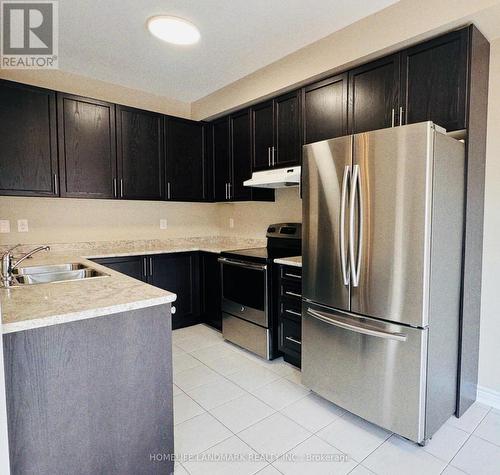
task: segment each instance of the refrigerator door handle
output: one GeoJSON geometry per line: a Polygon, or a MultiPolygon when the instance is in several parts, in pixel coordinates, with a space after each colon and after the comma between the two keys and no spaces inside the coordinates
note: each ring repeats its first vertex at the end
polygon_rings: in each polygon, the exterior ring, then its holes
{"type": "Polygon", "coordinates": [[[353,171],[351,184],[350,207],[349,234],[349,249],[351,274],[353,287],[359,287],[359,282],[362,253],[363,231],[363,203],[362,188],[360,174],[360,168],[358,164],[353,165],[353,171]],[[356,198],[358,198],[358,212],[359,216],[358,225],[357,258],[356,257],[354,248],[355,238],[355,210],[356,198]]]}
{"type": "Polygon", "coordinates": [[[359,323],[353,324],[346,321],[346,319],[314,310],[310,308],[307,308],[307,314],[325,323],[358,333],[381,338],[405,342],[407,339],[407,335],[403,333],[385,331],[376,329],[372,326],[359,323]]]}
{"type": "Polygon", "coordinates": [[[347,200],[347,189],[348,183],[350,176],[350,166],[345,166],[344,170],[341,193],[340,223],[339,230],[339,234],[341,265],[341,269],[344,286],[349,286],[350,274],[347,261],[348,257],[345,247],[345,215],[347,200]]]}

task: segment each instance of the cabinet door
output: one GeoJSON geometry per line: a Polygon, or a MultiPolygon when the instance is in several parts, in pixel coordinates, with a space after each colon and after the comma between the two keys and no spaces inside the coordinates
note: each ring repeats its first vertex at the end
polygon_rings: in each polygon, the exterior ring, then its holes
{"type": "Polygon", "coordinates": [[[159,114],[117,105],[117,126],[118,164],[120,181],[119,186],[120,197],[127,199],[160,200],[164,198],[164,160],[162,134],[162,126],[163,118],[159,114]]]}
{"type": "Polygon", "coordinates": [[[308,86],[304,88],[303,100],[304,134],[304,143],[311,143],[338,137],[342,136],[347,134],[347,108],[348,74],[345,73],[308,86]]]}
{"type": "Polygon", "coordinates": [[[301,162],[302,143],[300,127],[301,122],[300,117],[300,91],[296,91],[282,96],[275,100],[275,147],[272,151],[272,165],[275,167],[281,167],[291,165],[299,165],[301,162]]]}
{"type": "Polygon", "coordinates": [[[212,155],[214,170],[214,197],[216,201],[224,201],[228,200],[228,185],[231,181],[230,172],[230,164],[231,160],[230,153],[230,134],[229,117],[225,117],[212,123],[212,155]]]}
{"type": "Polygon", "coordinates": [[[398,125],[399,88],[400,78],[399,53],[362,66],[349,72],[349,125],[350,133],[356,133],[385,128],[394,125],[398,125]]]}
{"type": "Polygon", "coordinates": [[[216,329],[222,330],[221,300],[221,280],[220,265],[218,261],[219,254],[203,252],[200,253],[201,299],[201,311],[203,321],[216,329]]]}
{"type": "Polygon", "coordinates": [[[463,29],[405,50],[402,54],[402,79],[404,99],[403,103],[407,123],[415,123],[430,120],[450,131],[466,128],[466,109],[467,57],[468,29],[463,29]]]}
{"type": "Polygon", "coordinates": [[[126,257],[119,257],[101,258],[91,259],[95,262],[116,271],[142,281],[147,281],[147,270],[145,257],[141,256],[128,256],[126,257]]]}
{"type": "Polygon", "coordinates": [[[204,125],[200,122],[180,119],[168,118],[166,122],[166,196],[168,200],[181,201],[202,201],[206,199],[205,178],[206,171],[204,125]]]}
{"type": "Polygon", "coordinates": [[[59,161],[61,197],[107,198],[117,197],[116,168],[115,123],[115,105],[109,103],[71,95],[58,93],[58,141],[60,157],[59,161]]]}
{"type": "Polygon", "coordinates": [[[172,328],[174,329],[195,324],[201,322],[200,315],[199,272],[199,254],[194,252],[192,253],[176,253],[147,256],[149,269],[149,283],[160,288],[173,292],[177,295],[176,301],[172,304],[176,309],[175,314],[172,315],[172,328]]]}
{"type": "Polygon", "coordinates": [[[253,107],[251,111],[252,117],[253,143],[253,170],[259,170],[271,168],[271,153],[274,142],[274,111],[273,100],[253,107]]]}
{"type": "Polygon", "coordinates": [[[252,195],[251,188],[243,185],[244,181],[250,179],[252,174],[251,155],[251,126],[249,109],[233,115],[230,118],[232,167],[232,178],[229,193],[230,200],[250,200],[252,195]]]}
{"type": "Polygon", "coordinates": [[[57,145],[56,138],[56,98],[54,92],[38,88],[5,81],[0,81],[0,194],[9,195],[50,196],[58,195],[57,145]]]}

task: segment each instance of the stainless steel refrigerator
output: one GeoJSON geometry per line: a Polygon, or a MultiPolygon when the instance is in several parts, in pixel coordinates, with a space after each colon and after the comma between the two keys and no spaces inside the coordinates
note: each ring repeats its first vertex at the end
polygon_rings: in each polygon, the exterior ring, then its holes
{"type": "Polygon", "coordinates": [[[464,195],[464,144],[448,136],[430,121],[416,124],[342,137],[304,146],[303,175],[303,265],[302,382],[320,395],[369,421],[422,444],[455,412],[457,376],[464,195]]]}

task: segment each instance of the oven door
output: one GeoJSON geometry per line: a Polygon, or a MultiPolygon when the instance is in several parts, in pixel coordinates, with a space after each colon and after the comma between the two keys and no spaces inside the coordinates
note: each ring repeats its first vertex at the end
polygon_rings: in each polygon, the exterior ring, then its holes
{"type": "Polygon", "coordinates": [[[223,257],[218,259],[221,265],[222,293],[222,311],[264,327],[268,327],[268,288],[267,265],[250,262],[239,261],[223,257]]]}

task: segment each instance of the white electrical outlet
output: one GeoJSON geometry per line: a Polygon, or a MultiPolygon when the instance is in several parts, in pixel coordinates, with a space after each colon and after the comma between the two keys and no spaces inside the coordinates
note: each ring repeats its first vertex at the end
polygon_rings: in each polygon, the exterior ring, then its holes
{"type": "Polygon", "coordinates": [[[10,233],[10,221],[8,220],[0,220],[0,233],[10,233]]]}
{"type": "Polygon", "coordinates": [[[229,218],[229,226],[230,228],[234,228],[234,220],[233,218],[229,218]]]}
{"type": "Polygon", "coordinates": [[[164,230],[167,229],[167,219],[160,219],[160,229],[164,230]]]}
{"type": "Polygon", "coordinates": [[[17,221],[18,225],[18,232],[27,232],[29,231],[28,224],[28,220],[26,219],[20,219],[17,221]]]}

